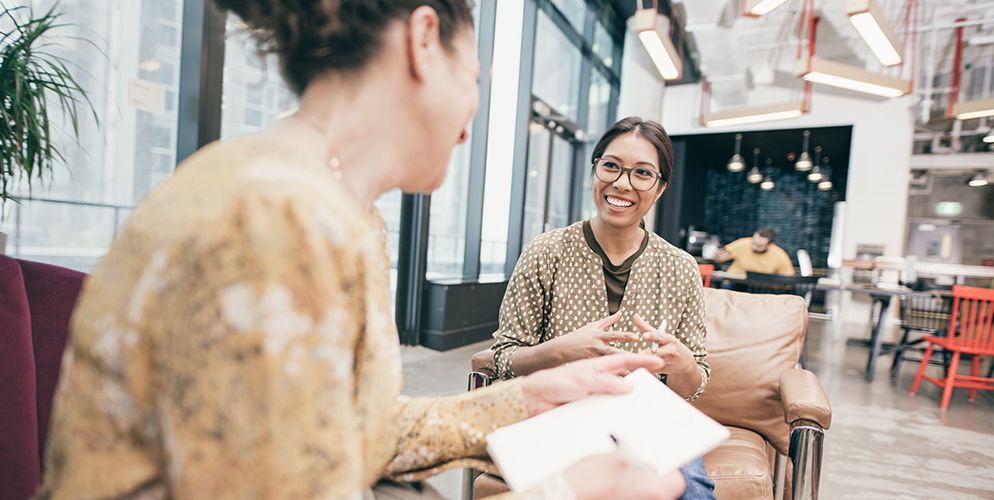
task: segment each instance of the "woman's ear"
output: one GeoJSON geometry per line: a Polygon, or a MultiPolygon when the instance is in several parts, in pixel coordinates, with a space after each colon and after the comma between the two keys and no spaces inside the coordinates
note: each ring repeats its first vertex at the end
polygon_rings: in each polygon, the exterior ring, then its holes
{"type": "Polygon", "coordinates": [[[668,187],[668,183],[665,183],[659,188],[655,197],[654,202],[658,202],[662,195],[668,187]]]}
{"type": "Polygon", "coordinates": [[[439,28],[439,19],[436,11],[431,6],[423,5],[413,11],[408,22],[408,45],[411,74],[419,81],[425,80],[436,54],[442,49],[439,28]]]}

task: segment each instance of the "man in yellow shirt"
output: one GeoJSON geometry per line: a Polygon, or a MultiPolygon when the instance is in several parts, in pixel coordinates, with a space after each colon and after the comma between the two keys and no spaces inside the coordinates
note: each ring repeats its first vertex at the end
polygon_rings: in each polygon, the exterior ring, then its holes
{"type": "Polygon", "coordinates": [[[741,238],[728,244],[717,252],[716,261],[721,262],[735,260],[727,270],[728,274],[738,274],[745,275],[747,271],[757,272],[769,274],[794,275],[794,268],[790,258],[784,250],[775,244],[776,232],[771,228],[765,227],[756,231],[751,238],[741,238]]]}

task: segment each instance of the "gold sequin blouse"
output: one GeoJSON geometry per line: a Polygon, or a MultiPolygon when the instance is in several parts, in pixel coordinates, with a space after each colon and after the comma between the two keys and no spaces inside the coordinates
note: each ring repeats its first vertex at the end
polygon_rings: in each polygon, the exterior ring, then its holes
{"type": "MultiPolygon", "coordinates": [[[[500,308],[499,327],[494,334],[496,341],[493,347],[495,367],[502,380],[515,377],[510,357],[519,347],[536,345],[569,333],[609,315],[602,259],[587,244],[583,234],[582,221],[540,235],[530,242],[518,260],[500,308]]],[[[699,267],[693,257],[649,231],[647,248],[633,263],[621,304],[622,317],[611,330],[639,333],[631,318],[636,312],[651,325],[658,327],[666,320],[665,332],[675,335],[693,353],[702,376],[701,386],[686,400],[693,401],[704,391],[711,371],[707,361],[705,310],[699,267]]],[[[638,352],[650,346],[643,341],[611,343],[621,349],[638,352]]]]}
{"type": "MultiPolygon", "coordinates": [[[[279,144],[242,139],[210,145],[191,157],[135,210],[108,253],[85,284],[76,309],[55,400],[43,484],[35,498],[359,499],[378,479],[417,480],[454,466],[486,466],[485,435],[496,428],[526,418],[520,384],[506,384],[451,397],[414,399],[401,396],[402,376],[397,332],[391,316],[385,229],[378,215],[360,211],[325,167],[279,144]]],[[[506,498],[572,498],[573,491],[561,476],[533,490],[506,498]]]]}

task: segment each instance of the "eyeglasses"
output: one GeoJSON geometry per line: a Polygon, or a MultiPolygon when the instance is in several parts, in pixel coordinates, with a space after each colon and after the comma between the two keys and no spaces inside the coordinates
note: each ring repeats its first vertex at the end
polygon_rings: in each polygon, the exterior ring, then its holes
{"type": "Polygon", "coordinates": [[[618,162],[611,159],[602,158],[594,159],[593,168],[594,172],[597,178],[603,182],[610,184],[616,182],[624,173],[628,173],[629,177],[629,183],[635,190],[642,191],[649,191],[655,187],[662,174],[649,168],[643,167],[639,167],[629,168],[621,166],[618,162]]]}

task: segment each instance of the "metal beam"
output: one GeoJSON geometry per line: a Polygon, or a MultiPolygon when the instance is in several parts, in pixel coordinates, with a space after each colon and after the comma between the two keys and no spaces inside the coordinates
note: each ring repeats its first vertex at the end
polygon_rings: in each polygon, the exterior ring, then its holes
{"type": "Polygon", "coordinates": [[[203,0],[184,0],[178,104],[177,164],[204,145],[220,138],[226,22],[226,12],[219,9],[212,2],[203,0]]]}
{"type": "Polygon", "coordinates": [[[395,301],[395,316],[401,344],[417,346],[420,342],[421,307],[427,262],[430,210],[430,196],[422,194],[403,194],[401,207],[397,273],[397,285],[395,301]]]}

